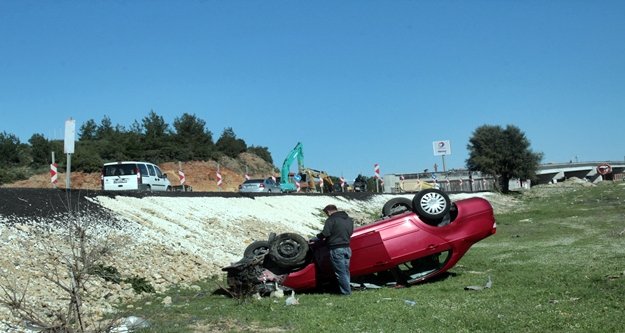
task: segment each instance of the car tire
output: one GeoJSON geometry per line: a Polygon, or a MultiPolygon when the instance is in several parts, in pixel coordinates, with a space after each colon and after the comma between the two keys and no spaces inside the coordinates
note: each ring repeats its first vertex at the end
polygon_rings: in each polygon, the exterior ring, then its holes
{"type": "Polygon", "coordinates": [[[244,251],[244,257],[247,258],[252,258],[257,256],[266,255],[269,251],[270,245],[269,241],[260,240],[252,242],[250,245],[248,245],[244,251]]]}
{"type": "Polygon", "coordinates": [[[396,215],[407,212],[413,210],[412,201],[409,199],[402,197],[397,197],[399,198],[394,198],[385,203],[382,209],[382,216],[385,217],[396,215]]]}
{"type": "Polygon", "coordinates": [[[271,260],[279,266],[283,268],[296,268],[302,264],[306,257],[309,249],[308,241],[300,235],[293,233],[284,233],[276,236],[274,240],[270,243],[269,253],[271,260]]]}
{"type": "Polygon", "coordinates": [[[450,212],[451,202],[448,195],[444,192],[438,189],[432,189],[423,190],[417,193],[413,199],[412,204],[414,210],[419,217],[429,223],[435,223],[440,220],[450,212]]]}

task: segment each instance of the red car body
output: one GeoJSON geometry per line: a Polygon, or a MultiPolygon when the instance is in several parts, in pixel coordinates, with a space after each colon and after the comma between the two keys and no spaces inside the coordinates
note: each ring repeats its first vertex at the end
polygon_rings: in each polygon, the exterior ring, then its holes
{"type": "MultiPolygon", "coordinates": [[[[408,283],[415,283],[430,279],[447,271],[459,261],[472,245],[496,232],[496,224],[492,207],[487,200],[476,197],[455,201],[449,223],[441,226],[432,225],[424,222],[414,212],[410,211],[379,220],[370,224],[356,228],[351,238],[352,257],[350,263],[350,270],[352,279],[395,268],[400,265],[439,254],[445,254],[444,258],[436,267],[421,274],[415,274],[408,283]]],[[[335,281],[329,261],[327,247],[311,244],[315,259],[301,269],[287,275],[282,284],[297,291],[315,289],[329,281],[335,281]]]]}

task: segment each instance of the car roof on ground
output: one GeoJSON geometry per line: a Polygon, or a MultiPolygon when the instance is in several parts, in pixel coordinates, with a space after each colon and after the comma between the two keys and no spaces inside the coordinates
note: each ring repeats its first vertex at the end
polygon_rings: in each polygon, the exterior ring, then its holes
{"type": "Polygon", "coordinates": [[[110,162],[102,164],[105,166],[111,165],[128,164],[144,163],[145,164],[155,164],[151,162],[139,161],[119,161],[117,162],[110,162]]]}
{"type": "Polygon", "coordinates": [[[262,182],[266,179],[258,178],[260,179],[253,179],[245,180],[244,183],[249,183],[262,182]]]}

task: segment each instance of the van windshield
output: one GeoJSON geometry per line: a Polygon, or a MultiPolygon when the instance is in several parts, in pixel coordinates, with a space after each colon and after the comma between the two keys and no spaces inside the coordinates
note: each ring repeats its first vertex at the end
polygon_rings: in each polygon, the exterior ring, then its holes
{"type": "Polygon", "coordinates": [[[118,164],[114,165],[110,165],[104,166],[104,170],[103,171],[104,176],[114,176],[131,175],[135,175],[136,173],[136,165],[132,164],[118,164]]]}

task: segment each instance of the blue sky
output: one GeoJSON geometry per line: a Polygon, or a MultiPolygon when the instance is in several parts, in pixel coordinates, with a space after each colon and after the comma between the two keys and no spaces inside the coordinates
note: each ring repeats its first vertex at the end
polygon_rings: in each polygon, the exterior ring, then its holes
{"type": "Polygon", "coordinates": [[[360,173],[372,177],[374,163],[380,163],[382,173],[411,173],[442,164],[441,157],[433,154],[432,141],[451,140],[452,155],[446,157],[446,169],[465,167],[468,139],[480,125],[516,125],[526,134],[534,151],[544,153],[544,162],[623,160],[625,156],[625,1],[494,1],[42,1],[0,0],[0,131],[15,134],[25,143],[36,132],[52,139],[63,137],[64,120],[72,116],[79,125],[92,118],[99,123],[106,114],[113,122],[127,127],[147,116],[152,109],[170,124],[185,112],[205,120],[215,140],[227,126],[250,145],[267,146],[277,166],[298,141],[304,144],[305,165],[351,179],[360,173]]]}

